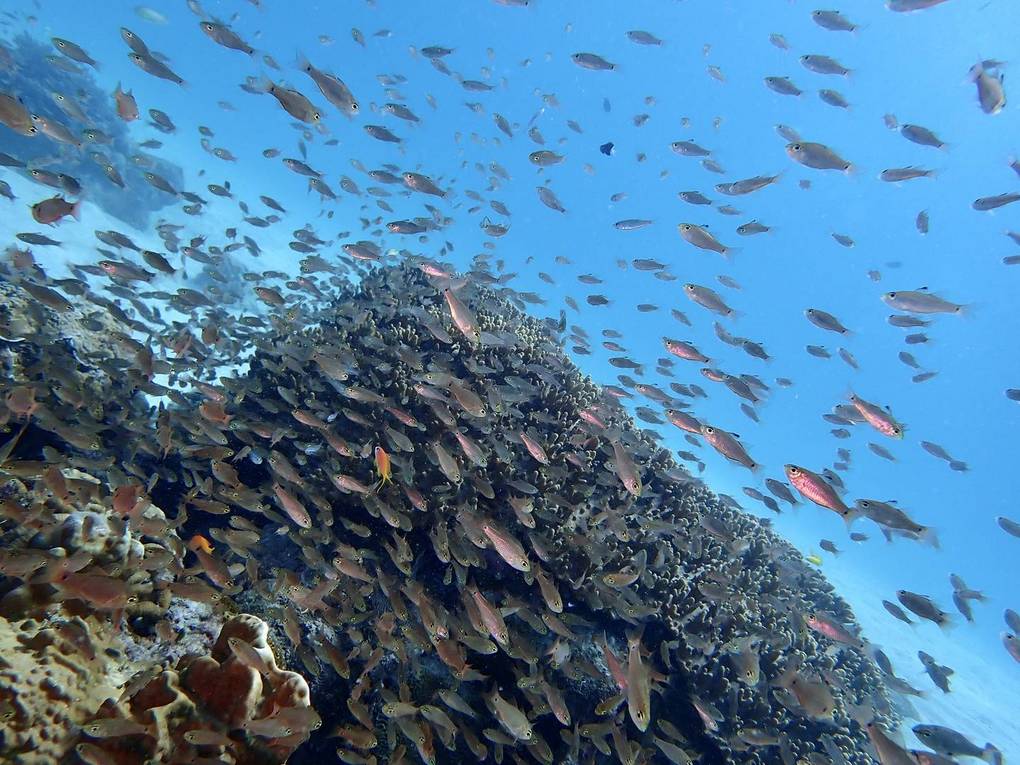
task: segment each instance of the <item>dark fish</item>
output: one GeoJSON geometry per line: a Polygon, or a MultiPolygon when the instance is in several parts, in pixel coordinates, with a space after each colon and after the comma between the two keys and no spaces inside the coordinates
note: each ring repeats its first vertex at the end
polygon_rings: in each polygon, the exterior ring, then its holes
{"type": "Polygon", "coordinates": [[[254,54],[254,49],[243,40],[227,25],[220,23],[206,20],[199,22],[199,26],[206,35],[215,42],[224,47],[242,52],[248,55],[254,54]]]}
{"type": "Polygon", "coordinates": [[[167,80],[179,85],[183,85],[185,81],[165,64],[150,55],[144,55],[133,51],[127,55],[134,64],[147,73],[158,78],[167,80]]]}
{"type": "Polygon", "coordinates": [[[394,143],[401,143],[401,139],[386,128],[378,125],[365,125],[364,130],[372,137],[380,141],[394,143]]]}
{"type": "Polygon", "coordinates": [[[597,54],[589,53],[574,53],[571,57],[574,62],[580,67],[591,70],[603,71],[607,71],[615,69],[615,65],[597,54]]]}
{"type": "Polygon", "coordinates": [[[44,235],[36,233],[29,232],[27,233],[20,233],[16,234],[16,238],[28,244],[40,246],[58,246],[62,243],[52,239],[44,235]]]}
{"type": "Polygon", "coordinates": [[[59,52],[70,59],[77,62],[86,64],[96,69],[100,68],[94,59],[93,59],[79,46],[71,41],[62,38],[52,37],[52,42],[59,52]]]}
{"type": "Polygon", "coordinates": [[[996,209],[1020,200],[1020,193],[1005,193],[994,196],[976,199],[972,204],[973,209],[980,211],[987,211],[996,209]]]}
{"type": "Polygon", "coordinates": [[[662,40],[651,33],[641,30],[634,30],[626,32],[626,35],[631,41],[641,45],[650,45],[657,46],[662,44],[662,40]]]}

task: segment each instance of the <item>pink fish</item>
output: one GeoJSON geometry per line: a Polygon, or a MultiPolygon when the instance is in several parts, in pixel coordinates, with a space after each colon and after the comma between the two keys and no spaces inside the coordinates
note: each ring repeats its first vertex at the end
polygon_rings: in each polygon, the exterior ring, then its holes
{"type": "Polygon", "coordinates": [[[523,547],[517,539],[511,534],[491,521],[486,519],[481,524],[481,529],[498,553],[512,568],[524,572],[529,572],[532,567],[523,547]]]}
{"type": "Polygon", "coordinates": [[[843,517],[848,525],[859,515],[858,511],[849,509],[836,492],[834,488],[819,475],[805,468],[791,464],[786,464],[784,469],[791,484],[806,498],[818,505],[834,511],[843,517]]]}
{"type": "Polygon", "coordinates": [[[709,361],[710,359],[702,353],[694,346],[691,343],[665,338],[663,340],[665,348],[669,353],[682,359],[704,363],[709,361]]]}
{"type": "Polygon", "coordinates": [[[281,507],[293,521],[303,528],[310,528],[312,524],[311,518],[308,512],[302,503],[278,484],[274,484],[273,489],[279,503],[281,507]]]}
{"type": "Polygon", "coordinates": [[[816,612],[809,615],[805,621],[808,627],[834,641],[863,649],[866,645],[865,641],[853,635],[832,616],[823,612],[816,612]]]}
{"type": "Polygon", "coordinates": [[[466,338],[472,343],[478,343],[481,337],[476,316],[450,289],[445,289],[443,293],[451,312],[454,323],[466,338]]]}
{"type": "Polygon", "coordinates": [[[881,433],[889,437],[902,439],[905,428],[893,418],[890,412],[851,393],[849,399],[852,405],[869,424],[881,433]]]}
{"type": "Polygon", "coordinates": [[[643,489],[642,481],[637,467],[629,454],[619,441],[614,441],[613,444],[615,469],[620,479],[629,493],[636,497],[640,497],[643,489]]]}
{"type": "Polygon", "coordinates": [[[545,451],[541,445],[522,431],[519,435],[523,443],[533,458],[544,465],[550,464],[550,461],[545,451]]]}
{"type": "Polygon", "coordinates": [[[701,431],[711,446],[728,459],[744,466],[755,472],[760,466],[749,455],[738,439],[732,434],[717,428],[707,425],[703,425],[701,431]]]}

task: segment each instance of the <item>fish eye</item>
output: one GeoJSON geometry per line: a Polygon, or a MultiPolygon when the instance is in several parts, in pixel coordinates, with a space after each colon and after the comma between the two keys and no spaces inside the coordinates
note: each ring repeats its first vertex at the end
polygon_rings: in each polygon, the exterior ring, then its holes
{"type": "Polygon", "coordinates": [[[353,102],[350,107],[352,111],[358,111],[359,109],[359,105],[355,102],[353,102]]]}
{"type": "Polygon", "coordinates": [[[208,30],[206,31],[211,31],[213,28],[212,24],[211,24],[207,22],[203,22],[202,25],[203,29],[208,30]]]}
{"type": "Polygon", "coordinates": [[[895,298],[897,293],[895,292],[889,292],[888,294],[887,292],[887,297],[891,299],[895,298]]]}
{"type": "Polygon", "coordinates": [[[798,143],[794,143],[796,144],[792,144],[790,148],[795,151],[800,151],[801,147],[802,148],[800,144],[798,143]]]}
{"type": "Polygon", "coordinates": [[[57,41],[56,44],[59,48],[63,48],[66,47],[65,43],[62,41],[57,41]]]}

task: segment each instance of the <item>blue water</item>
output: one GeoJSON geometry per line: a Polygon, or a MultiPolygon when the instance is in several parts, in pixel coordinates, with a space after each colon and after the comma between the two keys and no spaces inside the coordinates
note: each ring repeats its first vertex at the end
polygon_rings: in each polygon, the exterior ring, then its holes
{"type": "MultiPolygon", "coordinates": [[[[325,239],[362,229],[358,218],[400,219],[425,214],[420,196],[389,196],[393,214],[378,209],[363,189],[376,183],[350,165],[356,158],[369,170],[388,162],[427,174],[453,193],[433,202],[454,221],[426,239],[386,235],[385,246],[451,262],[464,271],[487,242],[518,276],[511,286],[545,297],[537,313],[556,317],[569,295],[581,306],[566,317],[592,337],[593,355],[575,357],[582,369],[604,384],[619,375],[600,346],[602,328],[618,329],[631,358],[647,365],[643,383],[698,383],[711,395],[694,401],[693,415],[737,434],[764,470],[754,475],[705,447],[693,448],[672,425],[654,426],[671,447],[696,451],[704,460],[703,480],[759,515],[771,514],[740,490],[781,475],[788,461],[819,471],[833,463],[838,446],[852,450],[846,497],[896,500],[920,522],[937,528],[941,550],[901,539],[889,545],[869,520],[854,524],[871,539],[855,545],[836,514],[805,504],[774,519],[775,527],[807,553],[821,553],[824,570],[857,609],[870,640],[889,649],[900,675],[935,693],[913,655],[919,648],[956,667],[959,690],[930,708],[922,720],[957,727],[976,742],[992,741],[1015,759],[1020,745],[1008,721],[1020,707],[1020,669],[1000,645],[1003,608],[1019,608],[1020,542],[996,527],[998,514],[1018,518],[1016,457],[1020,404],[1006,399],[1004,389],[1020,386],[1016,292],[1020,269],[1001,262],[1018,247],[1003,232],[1020,226],[1016,205],[987,214],[970,209],[973,199],[1017,190],[1020,180],[1009,165],[1020,129],[1015,105],[992,117],[981,112],[966,72],[980,59],[1004,59],[1008,97],[1020,4],[955,0],[916,14],[891,13],[879,2],[845,4],[844,13],[861,27],[853,34],[822,30],[804,2],[564,3],[536,0],[523,9],[490,2],[203,3],[207,13],[227,22],[259,52],[253,58],[212,43],[184,3],[152,3],[167,24],[141,20],[130,3],[44,2],[26,23],[22,4],[3,3],[17,17],[8,34],[27,28],[45,42],[52,34],[74,40],[100,61],[99,85],[133,90],[141,109],[160,108],[179,125],[175,136],[164,136],[135,121],[130,134],[166,142],[156,153],[181,165],[189,188],[212,200],[203,218],[185,220],[193,231],[238,225],[237,203],[207,195],[204,184],[225,181],[261,215],[257,195],[270,194],[289,210],[284,222],[267,230],[241,226],[265,253],[246,267],[296,272],[299,256],[285,247],[291,231],[307,222],[325,239]],[[323,109],[325,132],[307,141],[309,162],[342,199],[322,205],[301,178],[261,152],[271,146],[294,158],[299,135],[274,98],[238,89],[247,76],[271,76],[301,90],[323,109]],[[878,605],[901,588],[926,593],[951,612],[950,571],[987,595],[969,625],[958,614],[947,638],[931,623],[908,629],[878,605]],[[698,364],[676,360],[674,379],[653,372],[663,336],[692,341],[729,374],[754,373],[771,386],[753,423],[739,408],[740,399],[701,376],[698,364]],[[905,346],[907,331],[888,325],[883,292],[924,287],[968,307],[965,316],[935,316],[925,345],[905,346]],[[822,416],[852,392],[890,408],[909,429],[900,443],[858,424],[848,440],[836,440],[822,416]],[[806,169],[787,157],[777,122],[834,148],[856,167],[852,175],[806,169]],[[294,62],[299,53],[343,78],[360,102],[361,114],[350,120],[328,104],[294,62]],[[128,61],[118,28],[132,28],[188,82],[185,88],[147,76],[128,61]],[[468,92],[411,49],[430,45],[455,48],[444,61],[454,72],[495,86],[491,93],[468,92]],[[676,232],[681,221],[707,226],[725,244],[741,249],[728,259],[690,246],[676,232]],[[683,297],[684,281],[714,287],[740,315],[721,320],[683,297]],[[944,150],[917,146],[883,124],[885,114],[933,129],[949,146],[944,150]],[[779,172],[780,182],[747,197],[724,197],[712,188],[717,183],[779,172]],[[762,343],[772,358],[767,364],[717,340],[711,325],[718,319],[731,333],[762,343]],[[679,139],[709,147],[727,174],[716,175],[668,148],[679,139]],[[809,73],[796,59],[805,53],[829,54],[853,70],[849,78],[809,73]],[[935,169],[938,177],[891,185],[876,178],[886,168],[910,165],[935,169]],[[834,313],[852,332],[845,338],[816,328],[802,314],[810,306],[834,313]],[[197,125],[208,125],[239,162],[221,162],[200,149],[197,125]],[[733,218],[677,199],[687,189],[742,210],[733,218]],[[616,65],[615,71],[588,71],[572,63],[570,53],[597,52],[616,65]],[[938,443],[970,468],[958,473],[920,448],[921,439],[938,443]],[[628,265],[633,258],[659,259],[678,280],[665,282],[628,265]],[[772,93],[761,80],[789,75],[805,93],[797,99],[772,93]],[[938,376],[918,385],[896,354],[903,349],[938,376]],[[377,111],[383,103],[400,100],[422,119],[414,126],[377,111]],[[541,170],[527,161],[530,152],[543,148],[566,155],[564,164],[541,170]],[[561,214],[542,205],[534,189],[547,181],[567,210],[561,214]],[[850,110],[835,109],[817,98],[818,88],[836,88],[851,102],[850,110]],[[468,189],[504,203],[513,215],[506,218],[464,196],[468,189]],[[648,30],[665,41],[661,48],[636,45],[624,36],[631,29],[648,30]],[[404,139],[400,145],[376,142],[362,128],[382,124],[404,139]],[[511,225],[507,236],[491,241],[478,226],[484,217],[511,225]],[[734,228],[754,218],[774,228],[769,234],[740,238],[734,228]],[[655,224],[639,231],[616,231],[614,220],[648,218],[655,224]],[[921,237],[913,223],[922,208],[930,214],[931,232],[921,237]],[[361,197],[339,192],[342,174],[361,186],[361,197]],[[824,345],[834,356],[826,361],[806,354],[807,344],[824,345]],[[897,458],[893,463],[868,451],[868,441],[887,447],[897,458]],[[832,539],[843,552],[836,559],[818,548],[820,538],[832,539]],[[512,122],[513,140],[496,129],[495,111],[512,122]],[[406,78],[387,96],[380,74],[406,78]],[[836,356],[842,346],[859,361],[856,372],[836,356]],[[270,53],[284,69],[281,74],[261,64],[261,53],[270,53]],[[792,48],[782,51],[769,42],[770,33],[782,33],[792,48]],[[612,305],[589,307],[583,298],[598,292],[612,305]],[[590,288],[575,279],[585,272],[606,280],[590,288]],[[526,136],[532,124],[546,137],[542,147],[526,136]],[[833,232],[854,238],[851,250],[834,242],[833,232]],[[493,176],[491,161],[508,170],[509,182],[493,176]],[[685,312],[693,328],[670,317],[672,307],[685,312]],[[740,291],[717,283],[720,273],[738,281],[740,291]],[[726,76],[720,83],[705,71],[712,64],[726,76]],[[616,143],[612,157],[598,151],[607,140],[616,143]],[[638,303],[657,304],[660,310],[640,314],[638,303]],[[364,47],[352,40],[351,27],[363,32],[364,47]]],[[[30,230],[20,201],[5,205],[5,231],[30,230]]],[[[66,251],[50,254],[53,272],[86,256],[66,251]]],[[[81,229],[109,228],[85,217],[81,229]]],[[[167,208],[152,218],[183,218],[167,208]]],[[[0,150],[11,135],[0,128],[0,150]]]]}

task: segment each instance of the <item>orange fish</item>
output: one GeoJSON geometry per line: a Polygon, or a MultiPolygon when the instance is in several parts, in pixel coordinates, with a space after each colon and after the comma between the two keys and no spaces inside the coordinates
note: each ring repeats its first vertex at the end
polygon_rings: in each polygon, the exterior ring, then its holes
{"type": "Polygon", "coordinates": [[[376,446],[374,450],[374,456],[377,472],[380,479],[375,488],[377,490],[387,483],[392,483],[392,469],[390,457],[386,451],[380,446],[376,446]]]}
{"type": "Polygon", "coordinates": [[[215,548],[211,544],[207,538],[200,534],[194,534],[191,538],[188,544],[189,549],[194,550],[199,549],[208,554],[213,552],[215,548]]]}

